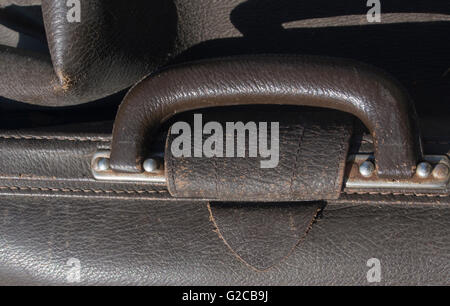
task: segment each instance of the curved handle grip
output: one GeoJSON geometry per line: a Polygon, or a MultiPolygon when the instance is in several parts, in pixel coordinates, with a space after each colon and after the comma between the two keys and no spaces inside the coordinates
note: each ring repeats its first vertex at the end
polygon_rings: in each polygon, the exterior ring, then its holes
{"type": "Polygon", "coordinates": [[[359,118],[370,130],[374,141],[377,170],[380,177],[395,179],[411,177],[421,156],[421,148],[420,139],[414,121],[415,111],[407,93],[390,78],[382,73],[362,64],[351,61],[325,58],[289,56],[248,56],[201,61],[169,68],[149,77],[131,90],[126,97],[119,109],[114,128],[110,163],[113,170],[127,172],[142,172],[142,162],[145,157],[145,146],[150,144],[153,136],[164,121],[177,113],[206,107],[261,104],[299,105],[330,108],[350,113],[359,118]]]}

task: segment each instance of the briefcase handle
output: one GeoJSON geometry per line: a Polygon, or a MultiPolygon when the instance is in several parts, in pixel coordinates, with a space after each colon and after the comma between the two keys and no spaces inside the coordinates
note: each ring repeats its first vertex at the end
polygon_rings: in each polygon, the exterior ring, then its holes
{"type": "Polygon", "coordinates": [[[393,79],[379,70],[354,61],[338,59],[303,56],[286,56],[268,55],[266,56],[245,56],[206,60],[170,67],[151,75],[130,90],[120,107],[114,125],[110,164],[114,171],[130,173],[139,173],[143,171],[142,164],[149,151],[148,146],[163,122],[178,113],[203,108],[221,106],[267,104],[308,106],[334,109],[352,114],[360,119],[369,130],[373,138],[375,153],[375,161],[378,177],[389,179],[405,179],[413,176],[418,162],[422,159],[422,152],[420,138],[416,123],[416,114],[410,98],[406,91],[393,79]]]}

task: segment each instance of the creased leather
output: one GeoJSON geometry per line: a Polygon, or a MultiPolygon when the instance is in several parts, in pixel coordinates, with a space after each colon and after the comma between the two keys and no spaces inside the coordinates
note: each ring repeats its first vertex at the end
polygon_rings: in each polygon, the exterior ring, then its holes
{"type": "MultiPolygon", "coordinates": [[[[14,48],[0,45],[0,95],[7,98],[29,103],[50,106],[66,106],[93,101],[127,88],[152,71],[166,59],[175,37],[176,13],[172,3],[164,0],[113,1],[109,0],[81,1],[81,22],[68,22],[66,15],[69,9],[65,1],[55,0],[43,0],[42,11],[50,54],[38,53],[33,51],[14,48]]],[[[8,7],[0,9],[7,15],[8,7]]]]}
{"type": "MultiPolygon", "coordinates": [[[[279,122],[279,164],[273,168],[261,168],[261,161],[269,158],[257,157],[249,157],[249,146],[247,137],[245,158],[209,157],[174,157],[172,153],[172,142],[180,135],[169,132],[165,152],[165,167],[169,191],[173,197],[202,198],[235,201],[288,201],[336,199],[340,196],[352,127],[353,118],[346,114],[333,111],[316,112],[286,111],[244,111],[226,112],[226,111],[207,113],[203,116],[203,122],[219,122],[224,128],[227,122],[267,122],[269,127],[268,142],[273,137],[270,133],[270,122],[279,122]]],[[[236,143],[237,132],[229,136],[224,129],[223,138],[224,145],[227,137],[232,137],[236,143]]],[[[190,127],[194,131],[193,116],[190,116],[190,127]]],[[[204,140],[210,135],[202,135],[204,140]]]]}

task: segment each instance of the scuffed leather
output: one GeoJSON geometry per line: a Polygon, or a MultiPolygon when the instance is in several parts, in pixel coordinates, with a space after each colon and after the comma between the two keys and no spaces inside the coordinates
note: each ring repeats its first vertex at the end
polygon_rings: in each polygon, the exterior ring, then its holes
{"type": "MultiPolygon", "coordinates": [[[[172,2],[163,0],[139,0],[130,2],[114,0],[81,1],[81,22],[69,23],[66,16],[69,9],[65,1],[55,0],[43,0],[42,11],[50,54],[46,54],[0,45],[0,95],[7,98],[29,103],[50,106],[64,106],[84,103],[96,100],[112,94],[131,86],[165,61],[175,38],[176,12],[172,2]]],[[[6,13],[7,7],[2,9],[6,13]]]]}
{"type": "MultiPolygon", "coordinates": [[[[389,194],[344,194],[339,201],[331,201],[305,238],[286,259],[265,272],[257,272],[240,261],[235,254],[271,254],[271,250],[261,250],[259,238],[247,239],[245,245],[234,243],[231,250],[217,234],[205,201],[167,201],[168,197],[153,199],[134,194],[94,193],[80,194],[80,187],[98,190],[98,183],[91,180],[87,165],[99,142],[80,141],[85,135],[38,134],[29,132],[6,133],[14,138],[2,139],[0,148],[5,153],[0,161],[2,174],[15,174],[17,179],[3,178],[11,189],[0,191],[0,284],[67,284],[67,259],[75,257],[81,260],[82,284],[122,284],[251,285],[292,285],[357,284],[366,285],[367,260],[373,257],[380,258],[382,266],[381,285],[449,285],[449,197],[389,194]],[[42,174],[49,175],[49,180],[39,180],[42,174]],[[58,140],[56,136],[73,139],[79,140],[58,140]],[[25,172],[35,177],[20,177],[25,172]]],[[[384,16],[382,25],[367,25],[364,16],[367,10],[364,0],[347,1],[348,7],[337,1],[220,1],[210,5],[210,1],[175,1],[179,20],[177,42],[180,47],[175,53],[186,51],[183,58],[200,58],[231,54],[275,52],[328,55],[355,58],[385,69],[394,75],[409,89],[423,114],[432,114],[426,127],[425,152],[438,154],[449,153],[448,128],[448,63],[450,46],[447,42],[449,23],[437,18],[436,14],[449,14],[448,0],[434,1],[383,2],[383,15],[398,12],[424,12],[430,22],[397,23],[402,19],[393,16],[397,24],[387,25],[384,16]],[[319,19],[351,12],[359,24],[344,28],[338,19],[319,19]],[[300,19],[299,28],[283,29],[280,23],[300,19]],[[326,27],[311,29],[306,25],[326,27]]],[[[242,213],[248,233],[270,233],[266,224],[260,222],[260,213],[242,213]]],[[[255,256],[250,262],[257,264],[278,258],[274,256],[255,256]]],[[[7,0],[14,3],[41,2],[32,0],[7,0]]],[[[109,137],[102,138],[101,144],[109,145],[109,137]]],[[[234,223],[219,226],[223,232],[234,223]]],[[[225,236],[229,241],[236,232],[231,231],[225,236]]],[[[266,241],[267,245],[275,246],[274,238],[266,241]]],[[[108,182],[109,188],[122,188],[108,182]]],[[[266,213],[267,218],[276,217],[273,213],[266,213]]],[[[216,205],[224,214],[226,208],[216,205]]],[[[40,74],[29,69],[32,76],[40,74]]]]}
{"type": "MultiPolygon", "coordinates": [[[[344,170],[351,134],[353,119],[349,115],[333,111],[316,112],[286,111],[242,111],[228,112],[216,110],[203,115],[203,124],[210,122],[218,122],[224,127],[223,144],[229,136],[225,130],[226,122],[267,122],[269,128],[268,141],[270,145],[270,122],[279,122],[279,160],[277,166],[269,169],[261,168],[260,161],[268,158],[256,157],[248,157],[248,144],[246,144],[246,158],[208,157],[173,157],[172,152],[172,141],[180,135],[169,132],[164,157],[168,189],[173,197],[202,198],[232,201],[302,201],[336,199],[340,196],[344,174],[344,170]]],[[[193,115],[188,122],[194,132],[193,115]]],[[[233,140],[238,136],[234,132],[233,140]]],[[[209,136],[203,135],[203,141],[209,136]]]]}

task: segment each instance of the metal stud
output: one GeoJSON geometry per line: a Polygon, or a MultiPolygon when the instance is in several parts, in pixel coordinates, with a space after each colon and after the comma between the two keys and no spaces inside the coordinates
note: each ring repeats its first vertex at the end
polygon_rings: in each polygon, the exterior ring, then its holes
{"type": "Polygon", "coordinates": [[[422,178],[426,178],[430,175],[432,170],[432,166],[427,162],[422,162],[418,164],[416,171],[417,175],[422,178]]]}
{"type": "Polygon", "coordinates": [[[143,164],[143,167],[146,172],[154,172],[159,168],[159,164],[158,161],[152,158],[148,158],[150,159],[145,160],[143,164]]]}
{"type": "Polygon", "coordinates": [[[108,158],[100,158],[97,163],[97,165],[96,167],[98,171],[106,171],[110,169],[110,163],[108,158]]]}
{"type": "Polygon", "coordinates": [[[449,175],[450,170],[447,165],[441,163],[437,165],[436,165],[432,173],[433,177],[437,179],[446,179],[449,175]]]}
{"type": "Polygon", "coordinates": [[[370,161],[365,161],[360,165],[359,170],[360,174],[365,177],[369,177],[373,175],[373,173],[375,170],[375,165],[370,161]]]}

